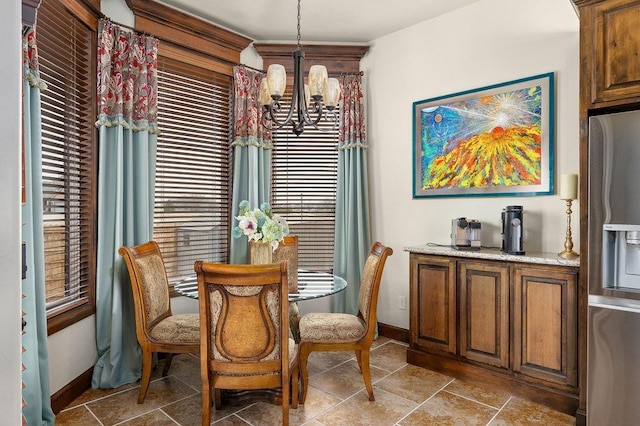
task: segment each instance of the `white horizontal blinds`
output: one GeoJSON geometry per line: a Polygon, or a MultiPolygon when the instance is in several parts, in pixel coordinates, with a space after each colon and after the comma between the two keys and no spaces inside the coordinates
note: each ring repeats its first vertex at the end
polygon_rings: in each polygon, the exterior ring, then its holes
{"type": "MultiPolygon", "coordinates": [[[[289,125],[274,132],[274,146],[272,158],[272,205],[273,211],[280,214],[288,220],[291,234],[298,235],[299,268],[318,271],[331,272],[333,267],[336,192],[337,186],[337,157],[338,131],[323,120],[319,131],[308,125],[300,136],[295,135],[289,125]]],[[[291,86],[284,95],[290,94],[283,102],[283,111],[278,119],[284,120],[290,101],[291,86]]]]}
{"type": "Polygon", "coordinates": [[[44,0],[38,10],[37,37],[41,76],[48,88],[41,93],[42,129],[43,202],[46,296],[48,316],[63,312],[89,301],[93,286],[91,269],[92,265],[94,213],[95,155],[92,141],[95,118],[94,100],[96,67],[95,62],[95,34],[55,1],[44,0]]]}
{"type": "Polygon", "coordinates": [[[154,218],[154,239],[160,244],[170,281],[175,281],[193,273],[193,265],[196,260],[228,262],[230,230],[229,223],[231,174],[229,141],[230,135],[231,77],[165,57],[160,57],[158,69],[158,126],[161,132],[158,139],[154,218]]]}

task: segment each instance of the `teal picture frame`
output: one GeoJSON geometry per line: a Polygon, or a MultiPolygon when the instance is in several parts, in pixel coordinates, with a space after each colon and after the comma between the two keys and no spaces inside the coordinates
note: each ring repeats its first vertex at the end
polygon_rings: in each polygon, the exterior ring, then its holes
{"type": "Polygon", "coordinates": [[[554,194],[554,124],[555,74],[550,72],[479,88],[414,102],[412,106],[413,124],[413,198],[483,196],[533,196],[554,194]]]}

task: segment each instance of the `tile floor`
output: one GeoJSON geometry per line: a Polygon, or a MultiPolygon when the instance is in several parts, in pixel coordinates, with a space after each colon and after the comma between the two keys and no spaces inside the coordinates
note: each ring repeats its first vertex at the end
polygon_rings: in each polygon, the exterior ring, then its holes
{"type": "MultiPolygon", "coordinates": [[[[376,402],[369,402],[353,352],[313,353],[309,360],[310,386],[305,404],[290,410],[290,424],[315,426],[348,425],[550,425],[556,426],[575,425],[575,418],[534,403],[499,392],[475,386],[426,369],[406,364],[406,345],[386,338],[381,338],[374,343],[371,354],[371,366],[376,402]]],[[[74,425],[152,425],[156,426],[197,425],[201,424],[201,388],[198,359],[190,354],[175,356],[168,377],[159,377],[160,368],[156,368],[144,404],[137,404],[138,385],[134,384],[108,390],[88,390],[56,416],[56,426],[74,425]]],[[[257,402],[249,405],[212,410],[212,422],[216,425],[280,425],[282,420],[281,407],[269,403],[257,402]]]]}

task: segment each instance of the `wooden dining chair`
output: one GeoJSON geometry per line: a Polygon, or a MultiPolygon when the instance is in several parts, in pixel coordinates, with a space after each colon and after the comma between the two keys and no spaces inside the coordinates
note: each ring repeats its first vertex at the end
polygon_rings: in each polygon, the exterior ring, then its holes
{"type": "Polygon", "coordinates": [[[170,303],[169,286],[164,261],[158,245],[154,240],[140,245],[128,247],[123,245],[118,252],[123,257],[129,273],[133,295],[136,325],[136,333],[138,342],[142,350],[142,376],[138,399],[139,404],[143,402],[148,389],[152,366],[152,356],[154,352],[166,353],[165,361],[162,376],[166,376],[170,367],[172,359],[174,353],[190,353],[197,354],[199,350],[200,330],[200,324],[198,314],[172,314],[170,303]]]}
{"type": "Polygon", "coordinates": [[[194,267],[197,276],[201,334],[200,351],[202,390],[202,425],[210,425],[212,399],[210,390],[214,389],[215,408],[221,408],[221,389],[258,389],[279,388],[282,392],[282,425],[288,425],[290,398],[293,409],[298,407],[298,369],[297,344],[289,335],[287,272],[287,262],[268,264],[222,264],[197,261],[194,267]]]}
{"type": "Polygon", "coordinates": [[[370,366],[369,362],[370,354],[370,347],[374,340],[376,331],[376,317],[378,293],[383,270],[387,257],[393,254],[392,249],[376,241],[371,248],[363,270],[359,293],[358,311],[356,315],[341,313],[309,313],[302,316],[299,325],[300,336],[299,351],[299,358],[301,378],[300,404],[304,404],[308,387],[308,378],[307,361],[310,354],[315,351],[339,351],[354,350],[364,381],[371,402],[375,400],[371,383],[370,366]]]}

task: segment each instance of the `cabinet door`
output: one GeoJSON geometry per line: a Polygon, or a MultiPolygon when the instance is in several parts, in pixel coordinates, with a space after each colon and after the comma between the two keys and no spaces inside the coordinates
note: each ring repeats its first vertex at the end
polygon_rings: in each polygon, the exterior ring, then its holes
{"type": "MultiPolygon", "coordinates": [[[[591,104],[610,103],[619,104],[621,100],[625,102],[636,101],[640,95],[640,62],[638,55],[640,48],[640,0],[608,0],[599,2],[593,2],[580,9],[582,63],[587,68],[585,78],[591,78],[591,95],[590,100],[591,104]]],[[[575,2],[578,6],[588,1],[579,0],[575,2]]]]}
{"type": "Polygon", "coordinates": [[[494,262],[490,263],[482,262],[459,262],[460,330],[460,354],[468,359],[503,368],[509,369],[509,270],[507,265],[494,262]]]}
{"type": "Polygon", "coordinates": [[[576,299],[577,291],[577,270],[572,268],[554,268],[517,267],[513,266],[514,294],[514,363],[513,368],[514,372],[565,385],[575,386],[577,382],[577,309],[576,299]]]}
{"type": "Polygon", "coordinates": [[[411,286],[410,321],[410,344],[414,347],[431,350],[456,353],[456,292],[455,261],[445,258],[416,254],[412,254],[410,278],[411,286]]]}

